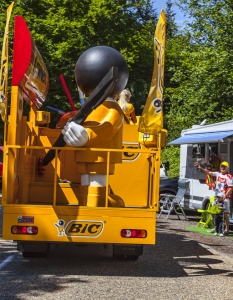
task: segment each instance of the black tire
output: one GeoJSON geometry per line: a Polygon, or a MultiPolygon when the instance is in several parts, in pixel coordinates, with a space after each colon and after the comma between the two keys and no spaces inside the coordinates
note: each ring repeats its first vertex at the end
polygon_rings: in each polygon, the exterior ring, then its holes
{"type": "Polygon", "coordinates": [[[119,255],[113,254],[113,259],[116,260],[124,260],[125,259],[125,255],[119,255]]]}
{"type": "Polygon", "coordinates": [[[50,254],[50,252],[48,251],[46,252],[39,252],[37,253],[37,257],[48,258],[50,254]]]}
{"type": "Polygon", "coordinates": [[[139,256],[137,255],[126,255],[126,260],[129,260],[134,261],[138,260],[139,256]]]}
{"type": "Polygon", "coordinates": [[[209,201],[207,201],[204,205],[204,210],[207,210],[209,205],[209,201]]]}
{"type": "Polygon", "coordinates": [[[22,254],[24,258],[30,258],[34,257],[41,258],[48,258],[50,253],[50,251],[42,252],[32,252],[22,251],[22,254]]]}
{"type": "Polygon", "coordinates": [[[22,254],[24,258],[26,258],[35,257],[35,252],[30,252],[22,251],[22,254]]]}

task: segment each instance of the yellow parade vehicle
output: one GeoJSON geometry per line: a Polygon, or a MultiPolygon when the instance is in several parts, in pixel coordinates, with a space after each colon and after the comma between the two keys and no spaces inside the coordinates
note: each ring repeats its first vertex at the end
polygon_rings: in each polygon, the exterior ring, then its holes
{"type": "Polygon", "coordinates": [[[88,132],[89,141],[83,147],[67,146],[60,128],[50,128],[51,114],[40,109],[45,100],[49,87],[49,76],[44,62],[34,42],[28,27],[22,16],[15,16],[14,29],[11,96],[9,116],[6,111],[7,103],[7,94],[2,87],[3,97],[1,101],[2,118],[5,122],[4,153],[4,162],[2,190],[3,222],[2,239],[17,241],[17,248],[26,258],[36,252],[48,254],[51,245],[60,243],[93,244],[113,244],[113,256],[121,256],[127,259],[136,259],[143,254],[143,245],[156,244],[156,213],[159,207],[160,162],[161,150],[166,144],[166,132],[163,128],[162,100],[165,34],[165,16],[162,10],[155,34],[155,63],[151,87],[142,116],[137,118],[137,124],[123,124],[123,117],[114,136],[114,143],[111,137],[113,125],[110,120],[106,121],[107,115],[122,114],[118,104],[106,100],[119,77],[118,69],[114,65],[72,120],[72,122],[81,122],[88,132]],[[89,115],[86,111],[89,101],[94,101],[89,115]],[[25,104],[29,105],[30,109],[28,116],[24,111],[25,104]],[[99,122],[97,128],[92,126],[99,122]],[[98,121],[100,117],[105,119],[98,121]]]}

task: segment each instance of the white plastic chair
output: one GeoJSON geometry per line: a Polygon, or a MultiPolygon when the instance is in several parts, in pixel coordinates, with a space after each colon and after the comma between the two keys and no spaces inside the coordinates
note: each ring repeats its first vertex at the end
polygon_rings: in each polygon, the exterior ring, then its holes
{"type": "Polygon", "coordinates": [[[166,213],[167,213],[167,219],[168,219],[170,214],[174,211],[179,219],[180,219],[179,215],[183,215],[186,220],[187,220],[187,218],[183,209],[180,204],[182,200],[184,197],[187,187],[187,180],[181,179],[178,183],[178,187],[179,187],[178,191],[176,195],[162,194],[160,196],[160,203],[162,204],[158,218],[160,217],[163,212],[166,213]]]}

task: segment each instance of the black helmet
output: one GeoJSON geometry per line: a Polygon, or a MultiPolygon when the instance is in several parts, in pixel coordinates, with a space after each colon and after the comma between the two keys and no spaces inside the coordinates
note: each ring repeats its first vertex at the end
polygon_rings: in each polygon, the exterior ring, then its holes
{"type": "Polygon", "coordinates": [[[121,54],[116,50],[110,47],[106,46],[97,46],[89,49],[82,54],[79,58],[76,63],[75,70],[75,76],[76,82],[78,86],[85,95],[89,96],[111,68],[112,67],[118,67],[118,80],[112,93],[111,94],[112,97],[119,94],[125,87],[127,83],[129,74],[128,68],[125,60],[121,54]]]}

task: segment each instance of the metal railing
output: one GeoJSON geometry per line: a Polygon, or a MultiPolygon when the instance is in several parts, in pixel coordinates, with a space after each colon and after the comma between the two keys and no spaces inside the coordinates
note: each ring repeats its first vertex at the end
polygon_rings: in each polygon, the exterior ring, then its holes
{"type": "MultiPolygon", "coordinates": [[[[109,177],[110,165],[110,154],[115,152],[122,153],[126,152],[133,153],[137,153],[141,154],[143,153],[147,154],[147,158],[151,157],[154,161],[157,153],[158,153],[158,149],[154,148],[155,149],[129,149],[131,148],[123,149],[114,149],[92,148],[58,147],[44,146],[30,146],[8,145],[4,146],[4,167],[3,190],[6,194],[6,184],[4,184],[8,182],[8,176],[9,156],[10,153],[13,158],[15,155],[15,151],[17,149],[26,151],[27,149],[31,154],[35,150],[48,150],[52,149],[55,150],[54,166],[53,189],[53,198],[52,205],[55,206],[57,205],[56,201],[57,197],[58,179],[58,171],[57,173],[58,165],[58,154],[60,150],[71,151],[84,151],[103,152],[107,152],[106,173],[106,187],[109,187],[109,183],[110,181],[109,177]]],[[[150,180],[148,188],[148,207],[153,207],[155,203],[152,203],[152,199],[155,199],[155,193],[152,188],[153,184],[152,180],[154,171],[154,163],[149,163],[150,167],[149,168],[149,173],[150,180]]],[[[108,205],[109,190],[110,189],[106,188],[105,201],[105,207],[109,206],[108,205]]],[[[5,197],[3,197],[2,205],[8,206],[13,204],[8,204],[4,201],[5,197]]],[[[34,157],[36,155],[31,155],[34,157]]],[[[158,173],[160,170],[158,168],[158,173]]]]}

